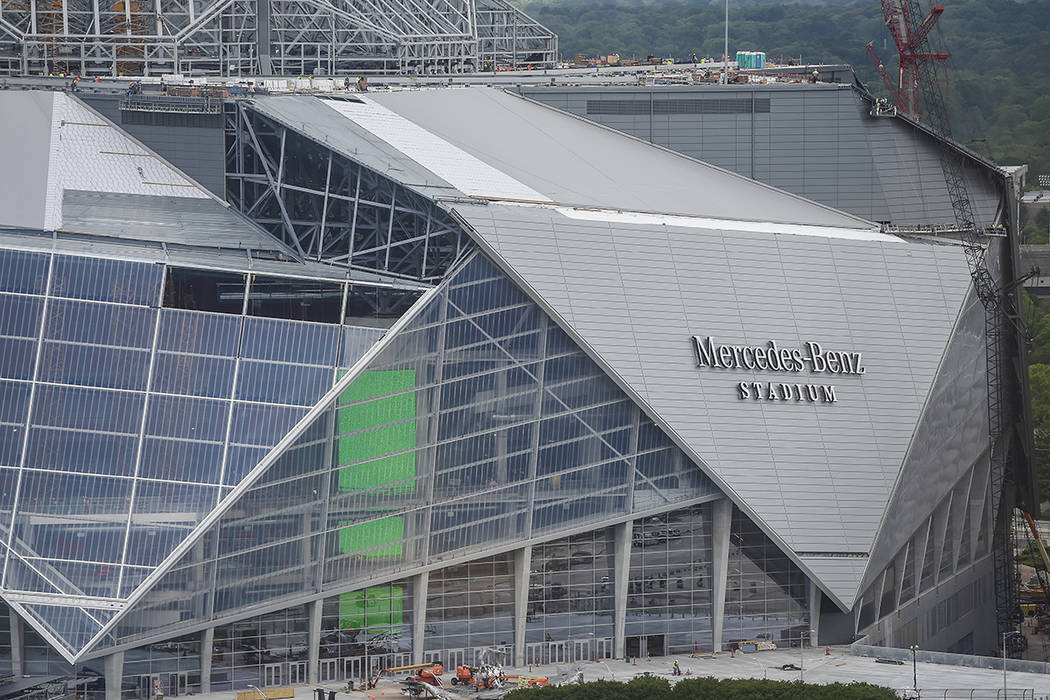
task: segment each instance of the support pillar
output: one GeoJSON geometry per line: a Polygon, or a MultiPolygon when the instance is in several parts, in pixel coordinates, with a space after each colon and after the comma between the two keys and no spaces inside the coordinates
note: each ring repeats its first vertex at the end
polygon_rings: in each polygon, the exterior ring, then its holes
{"type": "Polygon", "coordinates": [[[9,608],[9,616],[11,647],[12,674],[16,679],[25,676],[24,657],[24,628],[22,619],[14,610],[9,608]]]}
{"type": "Polygon", "coordinates": [[[714,652],[722,651],[725,607],[728,575],[728,566],[733,507],[731,502],[727,497],[713,503],[712,541],[713,547],[712,576],[712,627],[714,652]]]}
{"type": "Polygon", "coordinates": [[[412,587],[413,595],[412,655],[414,664],[424,664],[426,616],[429,581],[429,572],[423,572],[413,577],[412,587]]]}
{"type": "Polygon", "coordinates": [[[121,700],[122,681],[122,677],[124,658],[124,651],[112,653],[104,658],[105,700],[121,700]]]}
{"type": "Polygon", "coordinates": [[[321,634],[323,605],[324,599],[318,599],[308,603],[308,659],[307,678],[309,683],[316,684],[320,682],[319,677],[320,642],[321,634]]]}
{"type": "Polygon", "coordinates": [[[818,586],[810,579],[809,584],[809,616],[811,635],[810,634],[811,646],[815,647],[820,645],[819,638],[819,628],[822,592],[818,586]]]}
{"type": "Polygon", "coordinates": [[[514,612],[513,665],[517,667],[525,667],[525,653],[529,587],[531,568],[532,549],[530,545],[514,551],[514,570],[513,574],[514,588],[514,612]]]}
{"type": "Polygon", "coordinates": [[[202,631],[201,635],[200,652],[200,662],[201,694],[209,694],[211,691],[211,677],[214,643],[214,628],[210,627],[202,631]]]}
{"type": "Polygon", "coordinates": [[[633,521],[629,521],[614,526],[614,657],[620,659],[624,658],[626,654],[625,632],[626,628],[626,611],[628,596],[628,589],[633,527],[633,521]]]}

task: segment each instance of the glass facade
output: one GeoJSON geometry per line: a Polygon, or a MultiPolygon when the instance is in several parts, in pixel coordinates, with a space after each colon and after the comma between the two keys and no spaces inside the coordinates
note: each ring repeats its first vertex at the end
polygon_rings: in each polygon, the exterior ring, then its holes
{"type": "Polygon", "coordinates": [[[802,634],[810,629],[809,584],[804,574],[746,515],[734,507],[730,542],[723,642],[727,644],[741,640],[772,640],[779,646],[798,646],[802,639],[802,634]]]}
{"type": "MultiPolygon", "coordinates": [[[[219,523],[210,528],[146,596],[116,625],[113,642],[124,643],[156,632],[160,621],[198,621],[231,614],[248,605],[358,588],[384,576],[403,576],[422,565],[468,559],[485,547],[510,547],[521,539],[584,529],[587,525],[637,511],[718,494],[716,487],[638,410],[634,403],[530,300],[483,256],[477,254],[420,306],[362,372],[342,390],[334,404],[316,407],[312,421],[246,492],[237,495],[219,523]],[[193,591],[177,600],[173,591],[193,591]]],[[[494,622],[488,634],[498,638],[504,631],[494,622]]]]}
{"type": "Polygon", "coordinates": [[[428,588],[425,637],[428,650],[476,648],[506,648],[513,644],[514,628],[514,606],[513,553],[505,553],[438,570],[430,574],[428,588]]]}
{"type": "Polygon", "coordinates": [[[526,662],[531,663],[566,661],[571,657],[580,660],[611,656],[614,628],[614,549],[612,528],[603,528],[532,547],[526,622],[526,662]]]}
{"type": "Polygon", "coordinates": [[[712,507],[704,504],[635,522],[633,530],[630,573],[628,583],[626,634],[628,656],[692,653],[712,650],[712,507]]]}
{"type": "MultiPolygon", "coordinates": [[[[353,363],[382,333],[381,329],[341,325],[340,312],[350,294],[347,285],[233,273],[212,273],[148,263],[4,250],[0,254],[0,335],[5,347],[0,372],[0,514],[11,526],[4,537],[3,586],[10,590],[106,599],[125,599],[332,384],[340,368],[353,363]],[[303,294],[296,310],[288,307],[291,287],[303,294]],[[281,314],[316,321],[269,318],[281,314]]],[[[35,616],[67,653],[78,653],[113,615],[113,609],[22,603],[22,612],[35,616]]]]}
{"type": "MultiPolygon", "coordinates": [[[[46,562],[84,595],[125,597],[219,504],[221,515],[182,546],[180,558],[100,636],[114,609],[23,604],[67,649],[126,647],[123,695],[145,698],[160,685],[169,696],[202,692],[202,656],[210,654],[210,686],[213,691],[306,683],[310,600],[322,599],[318,663],[321,682],[359,678],[370,668],[411,663],[416,613],[424,612],[424,656],[451,665],[479,662],[489,650],[514,651],[515,551],[523,541],[548,540],[532,548],[524,622],[525,658],[534,664],[613,656],[615,567],[612,525],[635,515],[627,585],[626,632],[628,653],[684,653],[712,647],[712,506],[685,504],[721,496],[717,488],[566,334],[489,260],[477,252],[388,333],[392,317],[373,319],[374,327],[348,326],[364,308],[349,287],[311,282],[303,294],[313,302],[296,312],[290,305],[288,283],[256,276],[153,266],[105,267],[104,274],[123,281],[105,294],[86,282],[89,266],[68,266],[61,289],[70,296],[88,288],[103,299],[67,298],[25,273],[6,282],[24,291],[1,293],[4,328],[33,345],[29,367],[3,376],[17,391],[4,393],[4,423],[30,433],[5,461],[7,516],[22,525],[12,543],[5,576],[27,582],[39,552],[64,553],[46,562]],[[201,635],[165,636],[163,631],[220,621],[208,650],[201,635]],[[285,449],[254,468],[278,440],[309,413],[285,449]],[[283,604],[283,610],[229,622],[251,606],[283,604]],[[425,598],[417,599],[415,572],[431,568],[425,598]],[[366,366],[344,374],[386,332],[366,366]],[[314,404],[334,380],[340,382],[334,401],[314,404]],[[74,354],[48,353],[47,343],[76,345],[74,354]],[[71,535],[72,523],[91,523],[80,539],[71,535]],[[31,435],[46,429],[59,436],[34,442],[31,435]],[[124,353],[104,360],[95,351],[124,353]]],[[[739,512],[732,524],[726,636],[788,640],[807,624],[805,581],[799,571],[739,512]]],[[[22,261],[47,279],[53,261],[22,261]]]]}

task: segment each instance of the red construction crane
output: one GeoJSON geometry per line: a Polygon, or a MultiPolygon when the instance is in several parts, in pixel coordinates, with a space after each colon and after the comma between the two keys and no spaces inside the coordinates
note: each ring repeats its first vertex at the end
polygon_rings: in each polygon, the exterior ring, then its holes
{"type": "Polygon", "coordinates": [[[919,121],[923,121],[923,106],[921,77],[924,73],[922,64],[929,62],[934,66],[932,73],[936,74],[935,65],[948,59],[950,54],[930,52],[927,40],[944,9],[941,5],[932,7],[928,15],[916,27],[913,15],[917,5],[905,0],[882,0],[883,19],[898,49],[898,73],[896,85],[891,79],[884,65],[869,42],[867,48],[898,110],[919,121]]]}

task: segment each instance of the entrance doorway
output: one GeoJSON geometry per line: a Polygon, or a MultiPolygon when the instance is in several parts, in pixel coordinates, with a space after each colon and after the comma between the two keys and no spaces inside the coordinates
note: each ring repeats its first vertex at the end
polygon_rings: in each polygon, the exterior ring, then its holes
{"type": "Polygon", "coordinates": [[[293,685],[298,685],[307,683],[307,662],[294,662],[289,663],[288,684],[293,685]]]}
{"type": "Polygon", "coordinates": [[[642,652],[642,638],[637,636],[628,636],[625,640],[625,652],[627,659],[636,658],[643,655],[642,652]]]}
{"type": "Polygon", "coordinates": [[[326,682],[339,680],[337,675],[338,669],[337,659],[328,659],[319,661],[319,673],[321,682],[326,682]]]}
{"type": "Polygon", "coordinates": [[[650,635],[645,638],[646,642],[646,648],[645,652],[648,657],[657,657],[664,656],[665,652],[665,635],[650,635]]]}
{"type": "Polygon", "coordinates": [[[138,689],[140,698],[154,698],[160,696],[181,696],[186,694],[187,690],[188,672],[176,673],[146,674],[139,676],[138,689]]]}
{"type": "Polygon", "coordinates": [[[573,640],[573,661],[577,662],[582,661],[592,661],[594,660],[590,650],[590,640],[573,640]]]}
{"type": "MultiPolygon", "coordinates": [[[[451,649],[446,651],[448,662],[444,667],[451,669],[456,669],[458,666],[468,664],[466,650],[462,649],[451,649]]],[[[472,658],[468,663],[473,663],[472,658]]]]}
{"type": "Polygon", "coordinates": [[[608,659],[613,657],[613,640],[610,638],[600,638],[595,640],[597,649],[596,648],[598,659],[608,659]]]}
{"type": "Polygon", "coordinates": [[[363,669],[362,657],[346,657],[344,660],[345,678],[354,680],[355,682],[359,682],[364,678],[363,669]]]}
{"type": "Polygon", "coordinates": [[[269,664],[264,667],[264,676],[263,681],[264,687],[270,687],[282,685],[282,664],[269,664]]]}
{"type": "Polygon", "coordinates": [[[566,663],[568,660],[566,654],[566,642],[562,641],[557,642],[549,642],[548,645],[549,659],[548,663],[558,664],[561,663],[566,663]]]}
{"type": "Polygon", "coordinates": [[[543,643],[531,643],[526,645],[526,657],[525,662],[529,665],[539,665],[543,663],[543,643]]]}

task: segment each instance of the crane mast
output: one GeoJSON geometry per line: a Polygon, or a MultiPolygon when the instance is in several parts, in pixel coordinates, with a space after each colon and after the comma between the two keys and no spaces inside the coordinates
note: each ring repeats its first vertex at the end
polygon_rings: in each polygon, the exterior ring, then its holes
{"type": "MultiPolygon", "coordinates": [[[[883,18],[899,51],[899,68],[897,90],[889,89],[900,111],[921,122],[931,131],[943,139],[939,152],[946,188],[959,234],[964,244],[973,287],[985,310],[988,427],[990,471],[989,483],[994,521],[992,551],[995,580],[996,615],[1000,634],[1011,630],[1016,602],[1012,556],[1012,518],[1014,503],[1014,486],[1007,459],[1007,447],[1003,427],[1002,343],[1008,300],[1001,286],[997,284],[988,267],[985,230],[977,222],[964,176],[960,153],[950,147],[951,132],[944,94],[938,76],[938,68],[950,56],[932,45],[931,34],[945,8],[935,5],[924,15],[918,0],[882,0],[883,18]]],[[[876,56],[876,61],[887,84],[888,76],[876,56]]]]}

